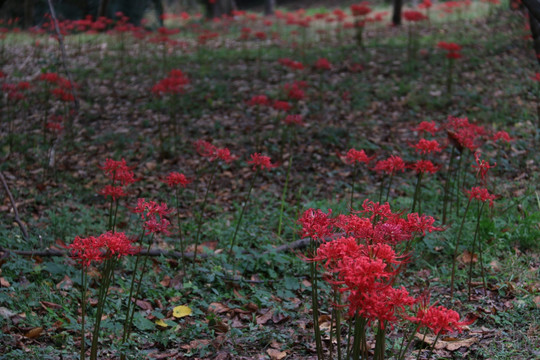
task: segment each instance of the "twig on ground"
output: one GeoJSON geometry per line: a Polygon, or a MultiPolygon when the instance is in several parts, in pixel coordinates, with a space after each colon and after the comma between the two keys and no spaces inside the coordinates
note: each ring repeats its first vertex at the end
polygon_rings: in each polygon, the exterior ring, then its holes
{"type": "Polygon", "coordinates": [[[26,228],[20,219],[16,204],[16,203],[10,190],[8,186],[5,178],[2,172],[0,172],[0,179],[2,182],[5,190],[10,200],[13,209],[15,220],[15,221],[19,227],[23,235],[24,240],[28,240],[28,233],[26,228]]]}

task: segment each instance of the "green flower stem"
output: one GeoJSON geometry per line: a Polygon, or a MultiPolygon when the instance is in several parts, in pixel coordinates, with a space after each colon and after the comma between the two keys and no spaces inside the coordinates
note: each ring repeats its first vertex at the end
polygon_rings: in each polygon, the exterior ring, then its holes
{"type": "Polygon", "coordinates": [[[97,351],[101,320],[103,312],[105,302],[110,284],[116,261],[115,259],[108,259],[105,263],[103,275],[103,281],[100,287],[98,297],[98,306],[96,311],[96,315],[91,348],[90,360],[97,360],[97,351]]]}
{"type": "Polygon", "coordinates": [[[426,359],[428,360],[430,359],[436,344],[440,336],[440,334],[439,332],[436,336],[436,337],[431,347],[428,355],[426,359]]]}
{"type": "Polygon", "coordinates": [[[352,347],[352,359],[356,360],[360,359],[361,352],[362,354],[362,359],[367,359],[367,348],[365,332],[365,326],[367,322],[366,318],[360,317],[357,313],[355,316],[354,340],[352,347]]]}
{"type": "Polygon", "coordinates": [[[465,212],[463,215],[460,227],[458,233],[457,237],[453,256],[453,260],[451,276],[451,292],[450,296],[452,300],[453,299],[454,289],[455,273],[457,254],[464,225],[468,211],[470,207],[471,201],[470,197],[469,199],[465,210],[465,212]]]}
{"type": "MultiPolygon", "coordinates": [[[[310,272],[312,284],[312,310],[313,322],[315,337],[317,356],[318,360],[323,360],[324,358],[323,354],[322,339],[319,325],[318,316],[318,294],[317,275],[316,264],[313,260],[310,264],[310,272]]],[[[313,254],[315,253],[315,242],[312,237],[310,240],[310,253],[313,254]]]]}
{"type": "Polygon", "coordinates": [[[233,236],[231,239],[228,253],[227,260],[230,261],[232,254],[233,247],[235,243],[237,234],[244,214],[246,208],[249,201],[250,196],[256,180],[259,170],[256,170],[256,171],[252,178],[248,192],[243,204],[239,219],[238,219],[233,236]]]}
{"type": "Polygon", "coordinates": [[[354,166],[352,182],[351,190],[350,203],[350,208],[352,212],[353,206],[353,202],[354,190],[357,174],[358,168],[356,163],[355,161],[354,166]]]}
{"type": "Polygon", "coordinates": [[[86,305],[86,291],[87,283],[85,267],[84,264],[81,268],[81,279],[82,285],[81,298],[82,296],[81,303],[81,312],[82,316],[81,321],[81,348],[80,359],[83,360],[85,359],[85,327],[86,305]]]}
{"type": "Polygon", "coordinates": [[[417,180],[415,190],[411,212],[412,214],[415,210],[417,202],[419,203],[420,201],[421,185],[421,181],[423,176],[423,172],[420,172],[417,176],[417,180]]]}
{"type": "Polygon", "coordinates": [[[403,336],[402,343],[400,347],[400,350],[398,354],[397,360],[403,360],[407,351],[415,337],[415,335],[418,330],[420,326],[420,322],[418,322],[414,330],[409,337],[403,336]],[[403,347],[405,345],[405,341],[407,341],[406,345],[407,346],[403,347]]]}
{"type": "Polygon", "coordinates": [[[185,250],[185,246],[182,228],[180,218],[180,207],[178,186],[176,186],[175,189],[175,202],[177,214],[177,224],[179,232],[180,248],[181,253],[182,267],[184,274],[186,274],[186,267],[185,250]]]}
{"type": "MultiPolygon", "coordinates": [[[[141,271],[138,282],[137,287],[134,298],[136,300],[139,296],[142,283],[143,277],[146,272],[146,268],[148,257],[149,256],[145,256],[143,262],[142,270],[141,271]]],[[[132,302],[131,310],[131,314],[129,314],[130,309],[128,309],[129,321],[127,326],[127,330],[124,335],[125,337],[125,342],[129,338],[133,321],[135,309],[135,303],[132,302]]],[[[153,241],[154,235],[153,233],[149,240],[149,242],[146,250],[149,251],[153,241]]],[[[130,296],[130,301],[132,301],[131,298],[130,296]]]]}
{"type": "Polygon", "coordinates": [[[217,171],[217,165],[214,165],[210,180],[209,181],[205,194],[203,202],[201,206],[201,210],[198,221],[195,245],[193,261],[193,269],[195,265],[197,257],[197,253],[200,237],[204,214],[205,209],[208,197],[209,191],[212,185],[215,175],[217,171]]]}
{"type": "Polygon", "coordinates": [[[450,172],[452,171],[452,167],[455,156],[455,150],[456,150],[455,146],[452,146],[452,149],[449,162],[447,169],[447,174],[445,183],[444,188],[443,202],[442,217],[442,222],[444,226],[446,224],[447,216],[448,204],[450,188],[451,179],[450,172]]]}
{"type": "Polygon", "coordinates": [[[481,215],[483,211],[485,203],[483,201],[482,205],[478,204],[477,218],[475,230],[471,252],[471,260],[469,265],[468,284],[468,296],[469,302],[471,299],[471,287],[472,277],[473,263],[473,259],[475,248],[476,243],[479,242],[478,238],[478,234],[480,222],[481,215]]]}
{"type": "Polygon", "coordinates": [[[385,350],[385,342],[386,338],[385,337],[386,333],[384,329],[384,321],[383,324],[379,324],[376,335],[376,344],[375,351],[374,360],[384,360],[385,350]]]}
{"type": "Polygon", "coordinates": [[[385,202],[387,202],[389,198],[389,195],[391,188],[394,175],[393,171],[390,175],[390,177],[387,191],[386,196],[385,202]]]}
{"type": "Polygon", "coordinates": [[[292,153],[291,153],[287,170],[286,180],[282,194],[279,219],[277,235],[279,239],[280,235],[281,236],[282,227],[283,223],[283,218],[285,203],[288,187],[288,185],[290,177],[290,172],[292,165],[293,161],[293,157],[292,153]]]}
{"type": "MultiPolygon", "coordinates": [[[[428,331],[428,328],[426,328],[423,335],[422,343],[425,343],[425,339],[428,331]]],[[[422,349],[419,349],[418,353],[417,358],[416,360],[419,360],[420,358],[421,352],[422,354],[422,349]]]]}

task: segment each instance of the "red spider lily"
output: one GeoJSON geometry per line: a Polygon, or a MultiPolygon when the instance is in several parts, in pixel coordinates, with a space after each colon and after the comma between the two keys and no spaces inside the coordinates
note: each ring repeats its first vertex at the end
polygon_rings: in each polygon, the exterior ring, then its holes
{"type": "Polygon", "coordinates": [[[42,73],[44,74],[39,74],[41,75],[37,78],[41,81],[45,81],[51,83],[58,83],[60,76],[56,73],[42,73]]]}
{"type": "Polygon", "coordinates": [[[457,52],[461,50],[461,46],[457,44],[452,42],[448,42],[440,41],[439,43],[438,41],[437,47],[445,50],[449,52],[457,52]]]}
{"type": "Polygon", "coordinates": [[[322,262],[324,267],[329,271],[333,271],[337,268],[339,268],[339,264],[344,257],[354,257],[360,253],[360,247],[354,237],[340,237],[334,240],[326,242],[320,245],[314,257],[309,259],[311,261],[322,262]]]}
{"type": "Polygon", "coordinates": [[[481,178],[480,179],[484,182],[485,182],[485,178],[487,173],[490,168],[494,168],[496,166],[496,162],[492,165],[491,165],[485,160],[481,160],[480,157],[480,153],[476,151],[475,155],[475,159],[476,165],[472,165],[473,168],[477,169],[477,171],[476,176],[481,178]]]}
{"type": "Polygon", "coordinates": [[[405,10],[407,11],[403,11],[402,15],[404,19],[410,22],[417,22],[425,20],[427,20],[427,16],[418,11],[412,10],[405,10]]]}
{"type": "Polygon", "coordinates": [[[212,158],[217,150],[217,147],[216,147],[209,142],[201,139],[200,139],[194,142],[194,144],[197,152],[200,156],[208,158],[212,158]]]}
{"type": "Polygon", "coordinates": [[[332,212],[331,209],[328,209],[328,213],[324,213],[319,209],[316,210],[311,208],[304,212],[302,216],[297,222],[302,226],[301,237],[308,237],[325,241],[327,237],[332,236],[334,220],[331,217],[332,212]]]}
{"type": "Polygon", "coordinates": [[[270,157],[262,155],[259,153],[253,153],[255,154],[251,154],[251,159],[252,160],[248,161],[248,165],[252,165],[252,168],[254,171],[267,169],[268,170],[274,168],[278,166],[277,164],[272,164],[271,161],[270,157]]]}
{"type": "Polygon", "coordinates": [[[121,197],[124,197],[128,195],[124,192],[124,189],[120,186],[106,185],[103,189],[98,192],[99,194],[104,196],[105,197],[112,197],[113,201],[115,201],[121,197]]]}
{"type": "Polygon", "coordinates": [[[436,132],[440,131],[439,130],[436,125],[435,122],[422,121],[414,130],[421,134],[424,132],[428,132],[433,136],[436,132]]]}
{"type": "Polygon", "coordinates": [[[105,173],[114,183],[119,182],[124,186],[136,182],[134,175],[130,167],[127,166],[125,159],[117,161],[107,158],[104,165],[100,167],[105,173]]]}
{"type": "Polygon", "coordinates": [[[7,77],[7,76],[4,72],[0,70],[0,79],[7,77]]]}
{"type": "Polygon", "coordinates": [[[287,97],[293,100],[303,100],[305,97],[305,93],[303,89],[307,87],[307,83],[303,81],[297,81],[292,83],[286,84],[284,85],[284,89],[287,94],[287,97]]]}
{"type": "Polygon", "coordinates": [[[17,86],[16,84],[18,90],[26,90],[30,89],[31,85],[30,83],[25,81],[20,81],[22,82],[17,83],[17,86]]]}
{"type": "Polygon", "coordinates": [[[227,148],[217,148],[217,149],[213,157],[210,158],[210,161],[218,160],[218,159],[223,161],[227,163],[229,163],[236,159],[236,157],[232,156],[229,149],[227,148]]]}
{"type": "Polygon", "coordinates": [[[78,236],[74,239],[73,243],[67,246],[70,252],[70,256],[80,263],[83,266],[89,266],[92,262],[97,263],[101,263],[104,259],[104,255],[101,249],[102,247],[102,243],[99,239],[94,237],[82,238],[78,236]]]}
{"type": "Polygon", "coordinates": [[[56,88],[51,90],[51,93],[58,99],[65,102],[72,102],[74,101],[74,97],[72,93],[66,92],[64,89],[60,88],[56,88]]]}
{"type": "Polygon", "coordinates": [[[374,158],[372,157],[368,157],[363,149],[359,151],[353,148],[351,148],[347,153],[345,159],[348,165],[349,164],[353,164],[357,162],[359,163],[362,162],[366,164],[367,164],[374,158]]]}
{"type": "Polygon", "coordinates": [[[424,236],[426,235],[426,231],[430,233],[434,231],[444,231],[444,228],[438,227],[433,226],[435,220],[433,217],[425,215],[420,215],[417,213],[411,213],[407,215],[407,222],[408,230],[413,234],[421,234],[424,236]]]}
{"type": "Polygon", "coordinates": [[[291,115],[287,115],[284,120],[283,120],[285,124],[290,125],[292,125],[303,126],[304,124],[302,117],[302,115],[298,114],[289,114],[291,115]]]}
{"type": "Polygon", "coordinates": [[[350,5],[350,9],[353,16],[364,16],[368,14],[372,11],[367,2],[362,2],[362,3],[350,5]]]}
{"type": "Polygon", "coordinates": [[[494,202],[493,202],[497,197],[496,195],[492,194],[488,193],[490,192],[485,188],[479,187],[474,187],[469,190],[465,190],[466,193],[469,194],[469,200],[475,199],[480,201],[483,202],[489,201],[489,207],[493,207],[494,202]]]}
{"type": "Polygon", "coordinates": [[[398,156],[393,155],[385,160],[381,160],[377,163],[373,169],[377,172],[384,172],[390,175],[392,175],[399,171],[405,171],[405,164],[402,158],[398,156]]]}
{"type": "Polygon", "coordinates": [[[266,40],[267,38],[267,34],[261,31],[259,31],[254,34],[257,39],[262,40],[266,40]]]}
{"type": "Polygon", "coordinates": [[[284,111],[286,112],[292,109],[292,105],[289,102],[285,101],[276,100],[273,104],[273,108],[277,110],[284,111]]]}
{"type": "Polygon", "coordinates": [[[331,64],[328,59],[324,58],[319,58],[315,63],[314,65],[316,69],[321,70],[330,70],[331,68],[331,64]]]}
{"type": "Polygon", "coordinates": [[[430,173],[435,174],[440,168],[440,166],[437,166],[433,164],[430,160],[418,160],[409,167],[414,170],[417,174],[424,173],[430,173]]]}
{"type": "Polygon", "coordinates": [[[192,180],[187,179],[185,175],[181,173],[175,172],[170,172],[164,182],[170,187],[174,187],[178,185],[181,185],[184,189],[190,182],[191,184],[192,180]]]}
{"type": "Polygon", "coordinates": [[[149,219],[157,217],[163,218],[168,215],[173,211],[168,208],[167,204],[162,202],[161,205],[154,201],[146,201],[145,198],[139,198],[137,201],[137,205],[132,211],[135,213],[140,213],[142,219],[149,219]]]}
{"type": "Polygon", "coordinates": [[[182,71],[177,69],[173,69],[167,77],[161,80],[155,85],[152,88],[151,92],[158,96],[162,96],[168,94],[180,94],[185,92],[185,86],[189,84],[190,81],[182,71]]]}
{"type": "Polygon", "coordinates": [[[430,9],[432,6],[432,1],[430,0],[423,0],[423,2],[418,5],[418,8],[421,9],[430,9]]]}
{"type": "Polygon", "coordinates": [[[100,235],[99,240],[102,241],[104,247],[107,251],[107,254],[112,258],[115,254],[118,259],[123,256],[136,254],[140,249],[137,247],[133,247],[132,240],[127,237],[125,233],[121,232],[108,232],[100,235]]]}
{"type": "Polygon", "coordinates": [[[247,103],[247,105],[252,106],[267,106],[271,103],[266,95],[254,95],[247,103]]]}
{"type": "Polygon", "coordinates": [[[365,199],[362,205],[362,210],[357,211],[356,213],[366,214],[370,214],[369,218],[372,222],[375,218],[382,219],[388,219],[398,217],[400,215],[396,213],[392,213],[391,209],[388,202],[381,204],[378,202],[374,202],[368,199],[365,199]]]}
{"type": "Polygon", "coordinates": [[[536,72],[538,73],[535,73],[535,76],[531,76],[530,78],[535,81],[540,82],[540,73],[536,72]]]}
{"type": "Polygon", "coordinates": [[[460,322],[460,317],[458,313],[452,310],[450,310],[442,306],[432,306],[427,308],[421,307],[418,311],[416,317],[408,317],[408,320],[419,324],[424,327],[426,327],[433,331],[437,335],[455,331],[462,332],[462,327],[472,324],[475,320],[464,321],[460,322]]]}
{"type": "Polygon", "coordinates": [[[170,223],[167,219],[163,218],[158,219],[154,217],[149,219],[144,223],[143,227],[146,231],[145,235],[152,234],[162,234],[169,235],[171,234],[168,229],[170,225],[170,223]]]}
{"type": "Polygon", "coordinates": [[[442,150],[437,140],[432,140],[420,139],[418,143],[410,146],[416,149],[416,151],[421,153],[422,154],[428,154],[434,152],[441,152],[442,150]]]}
{"type": "Polygon", "coordinates": [[[493,136],[493,141],[498,142],[496,141],[502,140],[505,142],[512,142],[514,139],[510,137],[510,135],[505,131],[497,131],[493,136]]]}

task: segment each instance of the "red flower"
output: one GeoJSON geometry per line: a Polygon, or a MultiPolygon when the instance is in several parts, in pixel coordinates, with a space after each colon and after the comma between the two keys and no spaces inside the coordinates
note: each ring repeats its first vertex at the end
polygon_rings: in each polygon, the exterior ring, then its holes
{"type": "Polygon", "coordinates": [[[246,103],[250,106],[268,106],[270,103],[268,97],[265,95],[256,95],[254,96],[246,103]]]}
{"type": "Polygon", "coordinates": [[[232,161],[236,158],[231,155],[229,148],[217,148],[217,149],[213,158],[210,158],[211,161],[219,159],[227,163],[233,162],[232,161]]]}
{"type": "Polygon", "coordinates": [[[176,172],[172,172],[170,173],[169,173],[165,181],[169,187],[175,187],[176,185],[180,185],[185,188],[190,182],[191,184],[191,180],[187,179],[185,175],[181,173],[176,172]]]}
{"type": "Polygon", "coordinates": [[[83,266],[89,266],[92,262],[101,263],[104,259],[103,252],[101,251],[102,243],[100,240],[94,237],[83,238],[76,236],[72,244],[68,245],[67,248],[70,249],[70,256],[75,259],[83,266]]]}
{"type": "Polygon", "coordinates": [[[405,10],[407,11],[403,11],[402,15],[405,20],[412,22],[417,22],[422,21],[427,19],[427,17],[425,15],[418,11],[412,10],[405,10]]]}
{"type": "Polygon", "coordinates": [[[354,16],[364,16],[370,13],[372,11],[371,10],[366,2],[361,2],[363,3],[355,4],[351,5],[350,8],[351,12],[353,15],[354,16]]]}
{"type": "Polygon", "coordinates": [[[540,73],[536,72],[538,73],[535,73],[535,76],[531,76],[531,79],[535,81],[540,82],[540,73]]]}
{"type": "Polygon", "coordinates": [[[407,215],[407,224],[409,231],[413,234],[417,233],[418,234],[426,235],[426,230],[430,233],[434,231],[443,231],[444,229],[440,227],[433,226],[435,220],[432,216],[422,215],[421,216],[417,213],[411,213],[407,215]]]}
{"type": "Polygon", "coordinates": [[[488,190],[484,188],[478,187],[474,187],[470,189],[472,190],[465,190],[465,192],[469,194],[469,200],[475,199],[484,202],[489,201],[489,206],[493,208],[493,202],[497,197],[496,195],[492,194],[490,194],[488,190]]]}
{"type": "Polygon", "coordinates": [[[374,170],[378,172],[385,172],[390,175],[392,175],[399,171],[404,171],[405,168],[405,164],[401,157],[392,155],[388,159],[379,161],[375,166],[374,170]]]}
{"type": "Polygon", "coordinates": [[[440,168],[440,167],[435,165],[429,160],[418,160],[410,167],[413,169],[419,174],[420,173],[431,173],[433,174],[437,172],[440,168]]]}
{"type": "Polygon", "coordinates": [[[493,141],[497,142],[498,140],[502,140],[506,142],[510,142],[514,140],[510,136],[506,131],[499,131],[495,133],[493,137],[493,141]]]}
{"type": "Polygon", "coordinates": [[[158,215],[161,219],[166,216],[172,212],[172,210],[168,209],[167,204],[162,202],[163,203],[159,204],[154,201],[146,201],[145,198],[139,198],[137,201],[137,205],[132,211],[135,213],[140,213],[142,219],[148,218],[146,219],[154,218],[158,215]]]}
{"type": "Polygon", "coordinates": [[[72,93],[66,92],[64,89],[60,88],[56,88],[51,91],[54,96],[60,100],[66,102],[70,102],[74,101],[74,97],[72,93]]]}
{"type": "Polygon", "coordinates": [[[422,154],[426,154],[434,152],[441,152],[442,150],[439,144],[436,140],[432,140],[420,139],[418,143],[414,145],[412,145],[416,150],[416,151],[421,153],[422,154]]]}
{"type": "Polygon", "coordinates": [[[119,161],[117,161],[107,158],[104,165],[100,167],[105,173],[114,183],[119,182],[124,186],[136,182],[134,175],[130,168],[127,166],[126,162],[123,158],[119,161]]]}
{"type": "Polygon", "coordinates": [[[476,165],[473,164],[472,167],[478,169],[477,171],[477,175],[476,176],[481,178],[482,181],[485,182],[485,178],[487,173],[490,168],[494,168],[496,165],[496,163],[492,165],[489,164],[489,162],[480,159],[480,155],[478,151],[477,153],[476,151],[475,156],[476,165]]]}
{"type": "Polygon", "coordinates": [[[331,69],[331,65],[328,59],[324,58],[319,58],[314,65],[316,69],[321,70],[329,70],[331,69]]]}
{"type": "Polygon", "coordinates": [[[289,115],[287,115],[285,119],[283,121],[288,125],[294,125],[303,126],[304,124],[302,120],[302,115],[298,114],[293,115],[291,114],[289,115]]]}
{"type": "Polygon", "coordinates": [[[99,240],[107,250],[107,254],[110,256],[116,255],[117,259],[122,256],[136,254],[139,250],[139,248],[133,246],[132,241],[122,232],[118,233],[108,232],[99,236],[99,240]]]}
{"type": "Polygon", "coordinates": [[[437,47],[445,50],[449,52],[457,52],[461,50],[461,46],[457,44],[452,42],[448,43],[449,42],[440,41],[439,43],[438,41],[437,47]]]}
{"type": "Polygon", "coordinates": [[[273,108],[277,110],[288,112],[292,107],[289,102],[276,100],[273,105],[273,108]]]}
{"type": "Polygon", "coordinates": [[[450,310],[442,306],[432,306],[426,309],[420,308],[416,317],[408,319],[430,329],[437,335],[455,331],[461,332],[463,326],[470,325],[474,321],[466,321],[460,322],[460,317],[458,313],[452,310],[450,310]]]}
{"type": "Polygon", "coordinates": [[[302,225],[302,237],[308,237],[325,241],[325,237],[329,237],[332,235],[334,220],[330,217],[332,213],[331,209],[329,209],[327,214],[323,212],[319,209],[315,210],[311,208],[304,212],[302,216],[298,221],[299,224],[302,225]]]}
{"type": "Polygon", "coordinates": [[[446,55],[447,58],[450,59],[458,59],[462,58],[462,55],[460,53],[456,52],[448,52],[446,55]]]}
{"type": "Polygon", "coordinates": [[[433,135],[439,130],[436,125],[435,122],[422,121],[414,130],[418,132],[420,134],[424,132],[428,132],[432,135],[433,135]]]}
{"type": "Polygon", "coordinates": [[[260,167],[260,170],[269,169],[277,167],[277,165],[271,163],[271,159],[267,156],[264,156],[259,153],[255,153],[250,156],[252,160],[248,161],[248,165],[253,165],[252,169],[257,171],[257,167],[260,167]]]}
{"type": "Polygon", "coordinates": [[[118,198],[127,196],[122,187],[120,186],[106,185],[103,189],[98,192],[99,194],[104,196],[105,197],[112,197],[112,198],[115,202],[118,198]]]}
{"type": "Polygon", "coordinates": [[[372,157],[368,157],[363,149],[359,151],[353,148],[352,148],[347,152],[346,157],[346,162],[349,164],[353,164],[356,162],[362,162],[366,164],[367,164],[374,158],[372,157]]]}
{"type": "Polygon", "coordinates": [[[170,223],[167,219],[163,218],[157,219],[156,217],[152,217],[144,223],[143,227],[146,231],[147,229],[146,235],[151,234],[158,234],[162,233],[166,235],[170,235],[171,234],[168,230],[170,223]]]}
{"type": "Polygon", "coordinates": [[[217,147],[216,147],[209,142],[201,139],[195,141],[194,145],[198,154],[203,157],[212,158],[216,152],[217,151],[217,147]]]}

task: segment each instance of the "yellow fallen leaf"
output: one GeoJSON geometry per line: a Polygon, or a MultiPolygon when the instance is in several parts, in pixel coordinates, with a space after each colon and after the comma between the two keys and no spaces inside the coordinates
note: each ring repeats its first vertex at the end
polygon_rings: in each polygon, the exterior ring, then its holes
{"type": "Polygon", "coordinates": [[[159,319],[155,321],[155,324],[161,327],[168,327],[168,325],[162,320],[164,319],[159,319]]]}
{"type": "Polygon", "coordinates": [[[25,335],[28,338],[33,339],[39,337],[43,330],[43,327],[36,327],[28,331],[25,335]]]}
{"type": "Polygon", "coordinates": [[[176,318],[180,318],[191,315],[192,314],[192,310],[187,306],[181,305],[182,306],[177,306],[173,308],[173,316],[176,318]]]}

